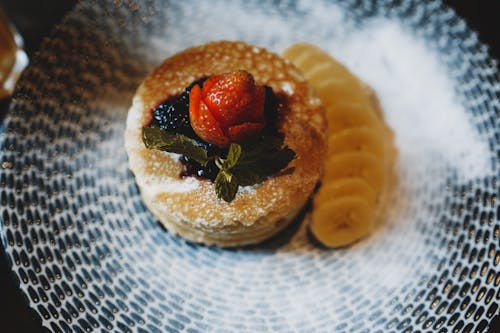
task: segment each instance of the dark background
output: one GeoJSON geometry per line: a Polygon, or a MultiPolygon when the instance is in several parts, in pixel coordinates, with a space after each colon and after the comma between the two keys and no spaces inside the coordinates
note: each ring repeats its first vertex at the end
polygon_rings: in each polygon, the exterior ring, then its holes
{"type": "MultiPolygon", "coordinates": [[[[42,0],[38,1],[28,0],[19,0],[15,1],[5,0],[0,2],[6,13],[24,38],[26,50],[29,56],[37,50],[43,38],[50,30],[76,2],[75,0],[42,0]]],[[[0,248],[0,331],[7,333],[37,333],[42,331],[35,317],[25,304],[24,297],[17,288],[4,254],[2,245],[0,248]]],[[[500,0],[443,0],[446,4],[455,9],[459,16],[465,18],[471,28],[479,33],[479,37],[482,42],[490,46],[490,55],[498,60],[500,56],[500,0]]],[[[500,333],[500,317],[496,316],[489,333],[500,333]]],[[[0,108],[5,109],[5,101],[0,104],[0,108]]]]}

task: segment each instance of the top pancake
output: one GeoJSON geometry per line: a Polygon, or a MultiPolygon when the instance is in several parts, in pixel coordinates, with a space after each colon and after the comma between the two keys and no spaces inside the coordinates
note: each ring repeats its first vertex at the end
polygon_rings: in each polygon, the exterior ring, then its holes
{"type": "Polygon", "coordinates": [[[135,175],[137,183],[148,205],[157,215],[168,212],[169,216],[199,229],[216,230],[229,230],[258,223],[271,223],[295,213],[306,202],[321,174],[326,150],[326,117],[320,100],[313,95],[305,80],[297,69],[281,57],[264,49],[239,42],[222,41],[210,43],[185,50],[165,60],[138,88],[128,115],[125,142],[131,169],[135,175]],[[285,144],[296,152],[297,158],[290,163],[287,169],[294,172],[283,172],[251,187],[240,187],[235,199],[229,203],[217,197],[213,183],[209,180],[192,177],[181,178],[182,165],[175,154],[147,149],[141,139],[141,128],[150,122],[153,109],[168,98],[179,94],[190,84],[201,77],[229,72],[243,69],[252,74],[257,84],[270,86],[279,99],[277,128],[284,136],[285,144]]]}

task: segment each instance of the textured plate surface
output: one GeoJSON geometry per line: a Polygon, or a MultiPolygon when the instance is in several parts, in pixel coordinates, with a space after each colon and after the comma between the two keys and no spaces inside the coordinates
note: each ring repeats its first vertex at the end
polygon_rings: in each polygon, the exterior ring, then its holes
{"type": "Polygon", "coordinates": [[[313,5],[306,1],[122,1],[80,2],[47,41],[21,79],[9,114],[3,125],[1,143],[0,204],[2,208],[0,236],[30,306],[49,332],[269,332],[486,332],[489,322],[498,314],[500,271],[499,153],[500,149],[500,82],[496,65],[488,58],[487,51],[461,19],[438,1],[315,1],[313,5]],[[277,238],[257,247],[229,250],[194,245],[163,230],[144,206],[127,165],[123,141],[126,113],[137,85],[163,58],[185,47],[216,39],[241,39],[279,52],[295,41],[306,40],[317,44],[337,56],[376,89],[396,137],[400,155],[396,167],[399,179],[386,220],[373,236],[347,249],[328,251],[316,247],[307,239],[305,226],[297,223],[277,238]]]}

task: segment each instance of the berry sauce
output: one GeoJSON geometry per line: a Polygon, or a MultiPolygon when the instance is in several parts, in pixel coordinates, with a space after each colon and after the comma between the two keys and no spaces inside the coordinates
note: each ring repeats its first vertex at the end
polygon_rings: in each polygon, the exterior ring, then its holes
{"type": "MultiPolygon", "coordinates": [[[[221,155],[222,149],[217,146],[207,142],[200,138],[194,131],[190,123],[189,114],[189,94],[192,87],[197,83],[201,88],[206,80],[206,77],[193,82],[180,94],[169,98],[161,103],[152,111],[153,115],[150,126],[156,126],[164,130],[185,135],[199,142],[208,151],[209,155],[221,155]]],[[[184,177],[193,176],[214,181],[217,175],[219,170],[215,163],[211,162],[204,166],[194,160],[182,155],[180,160],[184,168],[179,176],[184,177]]],[[[278,133],[275,126],[277,119],[277,115],[278,99],[270,87],[265,86],[265,98],[264,109],[266,120],[266,126],[263,131],[269,133],[278,133]]]]}
{"type": "Polygon", "coordinates": [[[159,127],[164,130],[182,134],[194,139],[200,140],[199,138],[195,133],[190,123],[189,114],[189,94],[192,87],[196,84],[202,85],[206,78],[199,79],[191,84],[180,94],[169,98],[157,106],[153,111],[153,116],[150,125],[159,127]]]}

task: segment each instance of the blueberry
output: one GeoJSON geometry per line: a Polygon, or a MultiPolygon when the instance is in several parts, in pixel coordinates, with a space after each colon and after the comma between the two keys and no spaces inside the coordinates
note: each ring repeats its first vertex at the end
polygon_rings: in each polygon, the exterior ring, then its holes
{"type": "MultiPolygon", "coordinates": [[[[205,141],[198,137],[191,126],[189,116],[189,93],[192,87],[196,84],[202,86],[206,78],[203,78],[194,82],[190,85],[180,94],[166,100],[157,106],[153,111],[153,118],[150,125],[157,126],[164,130],[182,134],[194,139],[207,150],[208,154],[212,156],[221,154],[220,148],[205,141]]],[[[204,166],[182,155],[181,159],[184,169],[181,176],[194,176],[214,180],[218,172],[218,167],[212,162],[204,166]]]]}
{"type": "Polygon", "coordinates": [[[185,156],[181,156],[180,160],[183,165],[183,170],[181,173],[181,177],[196,176],[202,178],[208,179],[214,181],[217,175],[219,170],[217,166],[216,166],[214,162],[209,162],[207,165],[203,166],[197,162],[185,156]]]}
{"type": "Polygon", "coordinates": [[[193,137],[194,133],[190,124],[189,117],[189,91],[187,90],[179,95],[165,101],[156,107],[153,113],[153,124],[165,130],[184,134],[193,137]]]}
{"type": "MultiPolygon", "coordinates": [[[[226,150],[218,147],[203,140],[196,134],[191,126],[189,116],[189,93],[192,87],[196,84],[202,86],[206,78],[202,78],[193,82],[180,94],[166,100],[157,106],[153,111],[153,118],[150,125],[157,126],[164,130],[182,134],[194,139],[207,150],[209,156],[222,156],[226,150]]],[[[204,166],[183,155],[180,160],[183,165],[182,177],[190,176],[194,176],[207,179],[214,181],[219,170],[213,161],[204,166]]],[[[265,113],[267,120],[267,125],[263,132],[272,135],[276,135],[277,131],[275,126],[279,101],[278,97],[274,94],[271,88],[266,86],[265,113]]]]}
{"type": "Polygon", "coordinates": [[[192,87],[196,84],[202,86],[206,78],[202,78],[192,83],[179,95],[167,99],[156,107],[153,112],[153,118],[151,125],[157,126],[162,129],[186,135],[197,140],[201,140],[195,133],[191,126],[189,118],[189,94],[192,87]]]}

